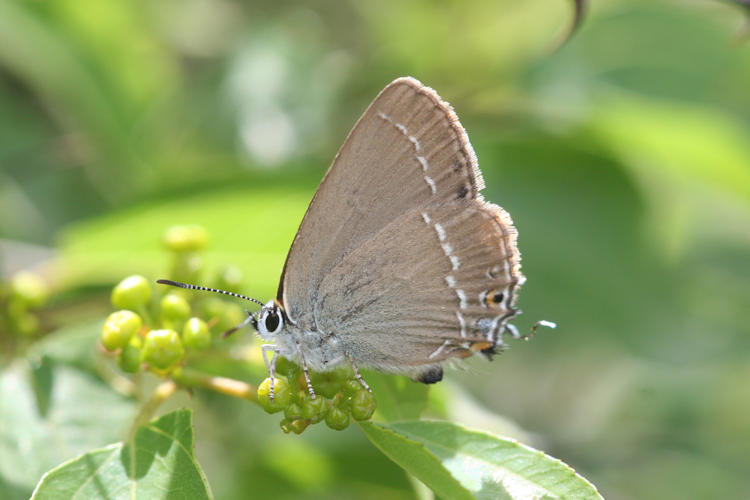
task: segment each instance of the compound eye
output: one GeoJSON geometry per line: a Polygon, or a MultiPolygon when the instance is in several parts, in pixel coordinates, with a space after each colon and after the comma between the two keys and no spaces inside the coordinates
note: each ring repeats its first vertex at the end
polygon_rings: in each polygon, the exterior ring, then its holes
{"type": "Polygon", "coordinates": [[[270,304],[265,307],[261,314],[259,324],[260,333],[273,335],[279,333],[283,326],[283,316],[280,308],[274,304],[270,304]]]}
{"type": "Polygon", "coordinates": [[[265,318],[265,324],[266,330],[270,333],[276,333],[280,328],[281,324],[281,320],[279,315],[275,310],[267,314],[265,318]]]}

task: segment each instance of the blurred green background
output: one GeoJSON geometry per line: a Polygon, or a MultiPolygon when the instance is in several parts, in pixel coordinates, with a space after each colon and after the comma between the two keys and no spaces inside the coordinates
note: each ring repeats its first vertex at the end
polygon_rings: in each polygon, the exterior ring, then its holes
{"type": "MultiPolygon", "coordinates": [[[[245,2],[226,0],[8,1],[0,3],[0,239],[3,278],[22,268],[40,271],[56,292],[42,324],[68,328],[28,348],[65,361],[67,349],[108,310],[108,289],[122,277],[134,272],[157,278],[167,265],[159,238],[168,225],[199,223],[212,235],[206,268],[235,263],[246,273],[244,292],[264,300],[273,297],[289,243],[324,172],[354,121],[382,87],[396,77],[412,74],[454,105],[476,150],[487,184],[485,196],[510,211],[517,226],[527,283],[518,302],[525,314],[515,322],[522,331],[541,318],[559,322],[559,329],[520,343],[491,364],[474,359],[467,370],[450,370],[438,391],[450,393],[448,413],[470,426],[512,435],[567,462],[596,485],[606,498],[741,498],[750,495],[750,101],[750,43],[737,37],[745,20],[739,7],[715,1],[594,0],[578,34],[555,51],[572,17],[570,2],[492,0],[427,2],[245,2]]],[[[352,429],[340,434],[320,427],[300,437],[281,434],[276,416],[222,396],[200,393],[171,403],[196,407],[197,455],[218,498],[415,498],[409,479],[352,429]]],[[[25,498],[44,470],[80,452],[112,441],[67,415],[76,425],[28,439],[58,449],[47,461],[0,443],[0,497],[25,498]],[[86,446],[57,446],[53,433],[86,433],[86,446]]],[[[34,432],[19,409],[23,384],[5,355],[0,433],[34,432]]],[[[128,399],[98,389],[84,417],[119,428],[134,409],[128,399]]],[[[61,388],[83,376],[67,367],[55,381],[61,388]]]]}

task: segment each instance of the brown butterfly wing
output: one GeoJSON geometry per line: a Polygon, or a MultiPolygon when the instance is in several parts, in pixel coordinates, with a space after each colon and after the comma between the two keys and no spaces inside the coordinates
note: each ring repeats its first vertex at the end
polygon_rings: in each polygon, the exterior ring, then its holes
{"type": "Polygon", "coordinates": [[[336,264],[394,219],[412,207],[459,198],[474,198],[483,187],[483,181],[476,165],[476,159],[464,131],[450,107],[440,99],[434,91],[411,78],[399,78],[387,86],[368,108],[350,133],[323,180],[307,211],[290,250],[280,284],[277,297],[285,306],[288,315],[293,321],[306,323],[313,308],[323,279],[336,264]]]}
{"type": "Polygon", "coordinates": [[[360,118],[336,157],[308,209],[288,255],[278,295],[291,321],[302,327],[338,335],[358,362],[390,371],[414,372],[417,366],[436,364],[447,357],[462,355],[494,345],[507,320],[515,313],[514,300],[522,278],[512,222],[505,211],[482,200],[483,182],[472,147],[453,110],[433,90],[410,78],[399,78],[384,89],[360,118]],[[493,299],[503,295],[501,300],[486,302],[491,291],[493,299]]]}

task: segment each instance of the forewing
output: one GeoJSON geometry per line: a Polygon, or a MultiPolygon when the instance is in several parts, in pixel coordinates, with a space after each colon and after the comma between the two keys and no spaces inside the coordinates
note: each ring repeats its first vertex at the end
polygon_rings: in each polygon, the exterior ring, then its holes
{"type": "Polygon", "coordinates": [[[346,257],[364,244],[396,218],[415,207],[476,198],[483,184],[474,153],[463,130],[451,108],[431,89],[411,78],[400,78],[386,87],[365,112],[353,129],[330,167],[310,205],[289,252],[280,284],[277,298],[283,303],[290,320],[308,326],[312,310],[320,299],[321,285],[326,275],[346,257]]]}

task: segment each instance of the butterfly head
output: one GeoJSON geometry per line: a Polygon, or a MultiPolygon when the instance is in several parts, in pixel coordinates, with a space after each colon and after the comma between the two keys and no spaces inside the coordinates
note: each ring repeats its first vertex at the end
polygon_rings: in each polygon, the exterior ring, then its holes
{"type": "Polygon", "coordinates": [[[275,301],[269,301],[262,308],[253,324],[260,337],[266,340],[273,340],[284,329],[285,319],[283,308],[275,301]]]}

